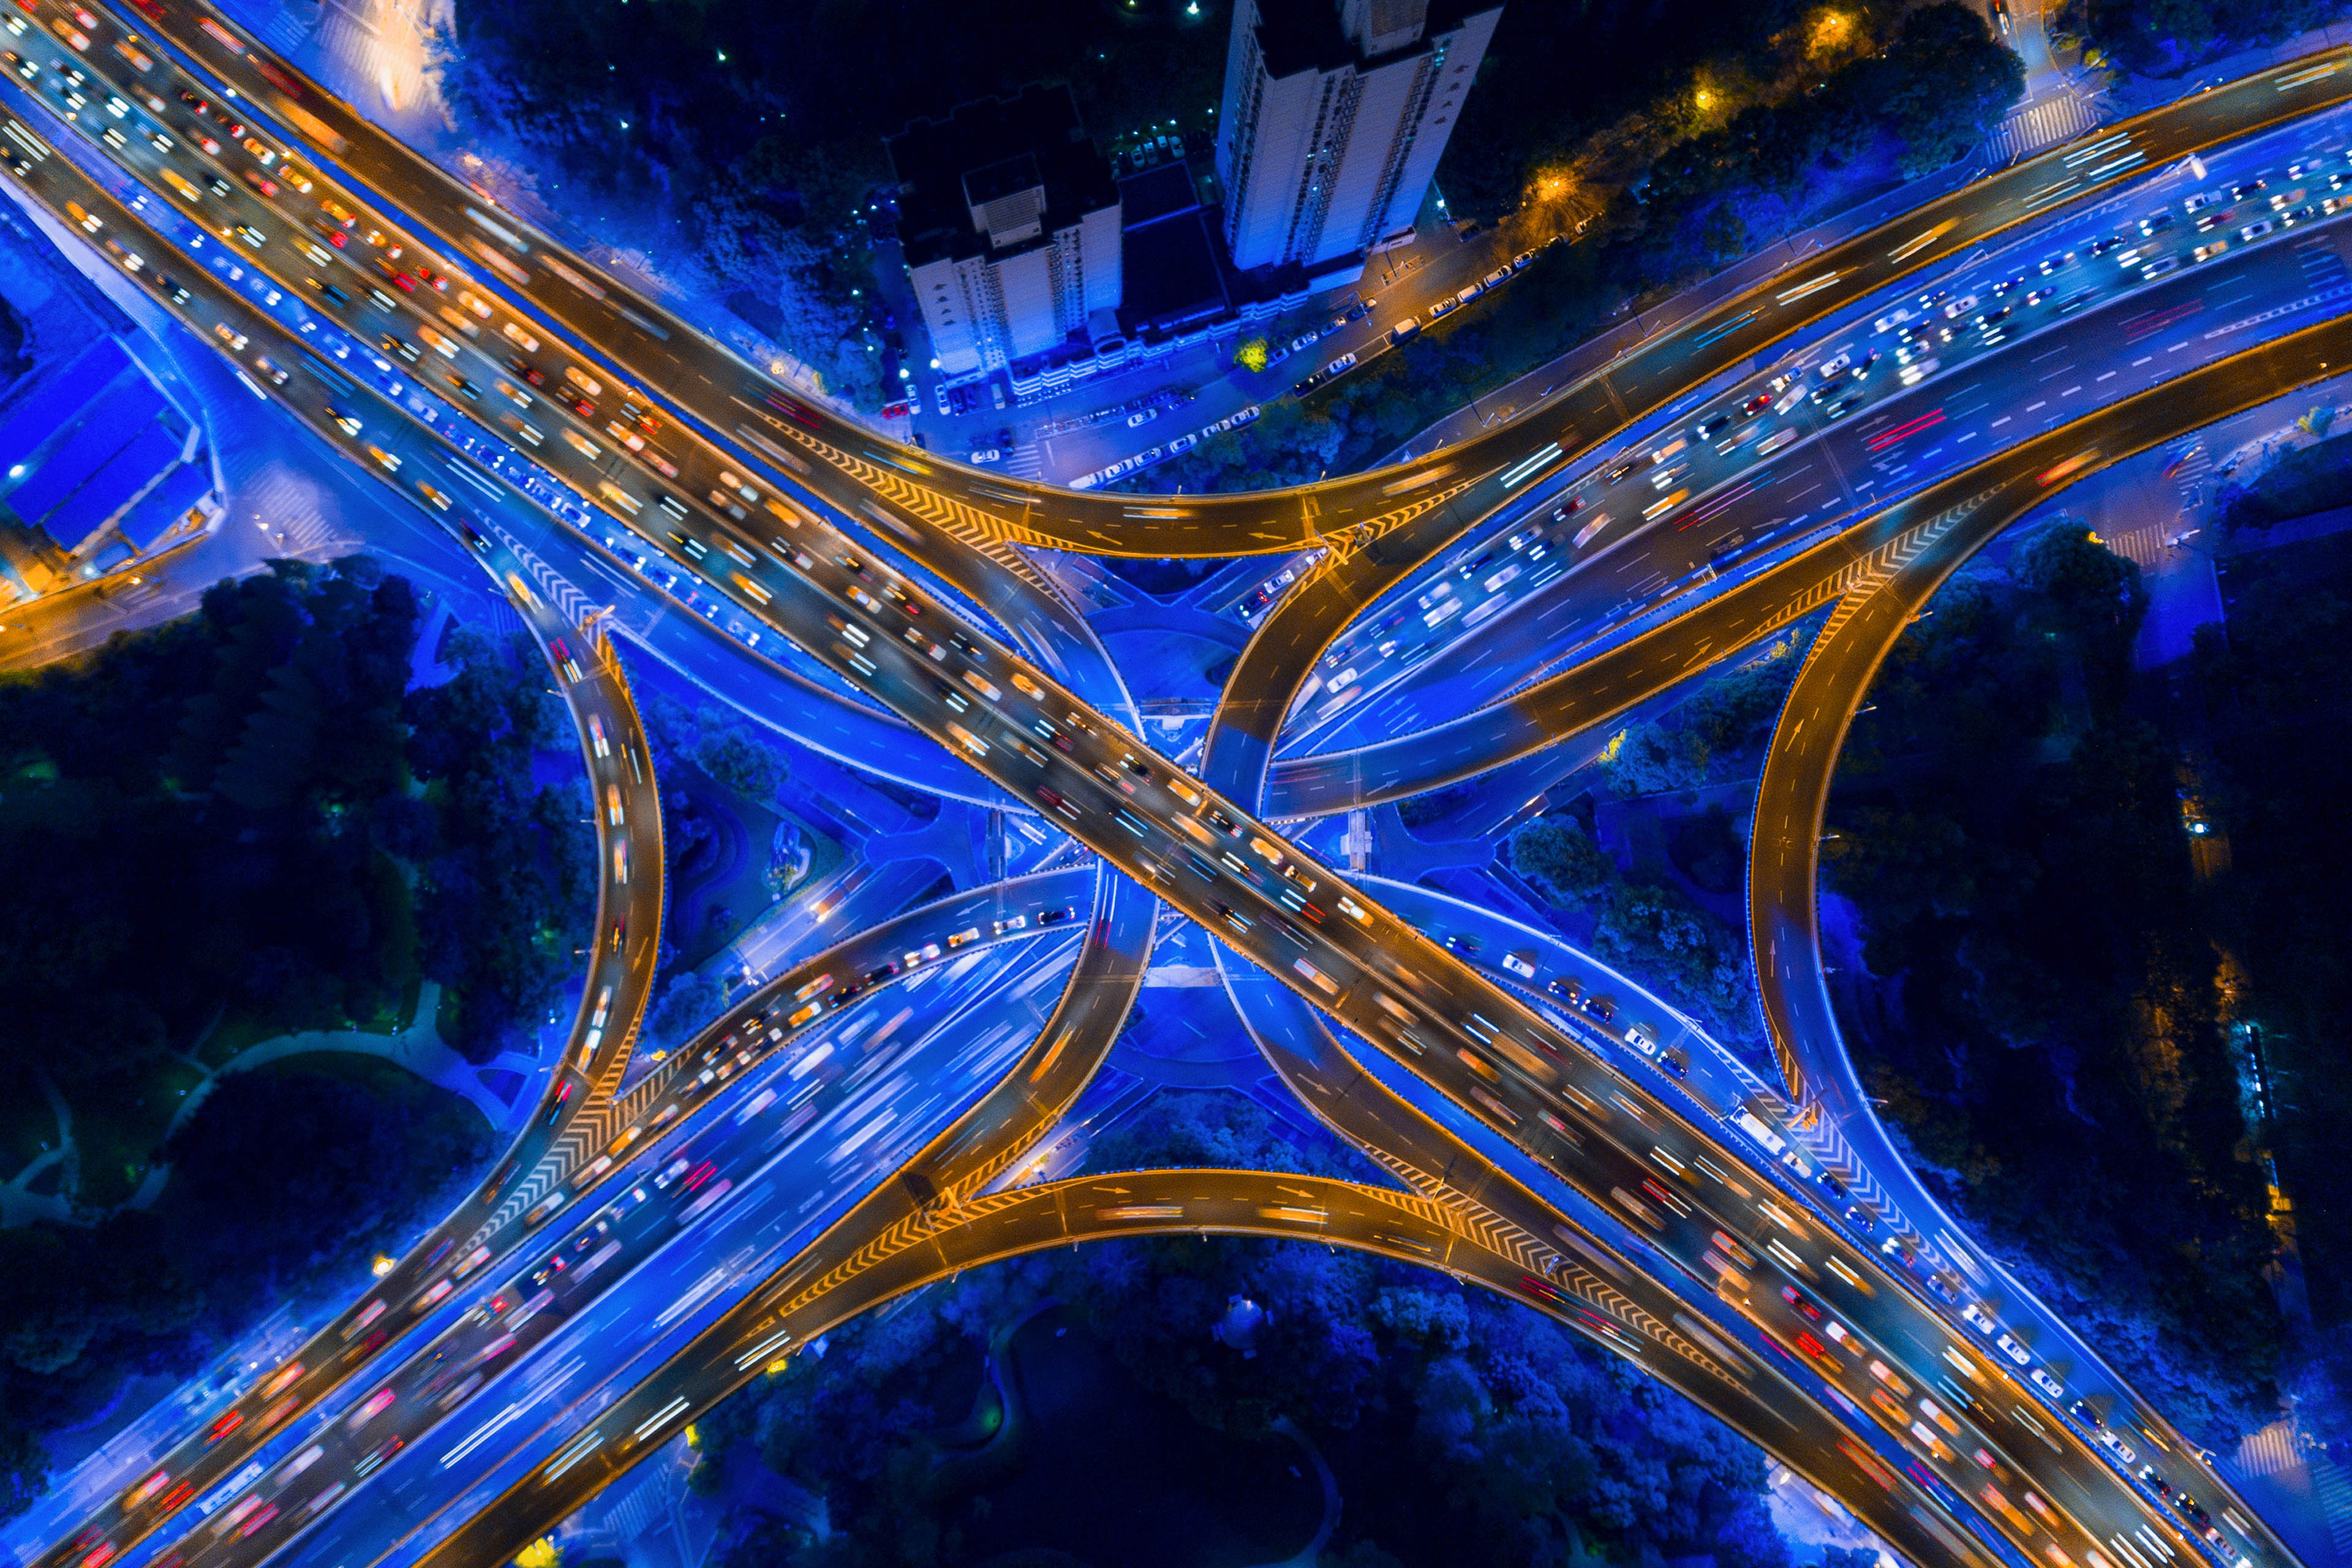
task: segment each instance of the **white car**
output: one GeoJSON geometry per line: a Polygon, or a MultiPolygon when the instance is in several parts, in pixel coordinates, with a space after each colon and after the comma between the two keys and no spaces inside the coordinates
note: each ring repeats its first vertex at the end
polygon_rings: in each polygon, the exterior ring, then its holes
{"type": "Polygon", "coordinates": [[[2135,1462],[2136,1454],[2129,1447],[2123,1443],[2113,1430],[2104,1430],[2097,1434],[2096,1440],[2101,1446],[2106,1448],[2125,1466],[2135,1462]]]}
{"type": "Polygon", "coordinates": [[[1963,1309],[1963,1318],[1973,1327],[1982,1333],[1990,1335],[1996,1331],[1995,1321],[1980,1304],[1971,1303],[1963,1309]]]}
{"type": "MultiPolygon", "coordinates": [[[[2030,1380],[2053,1401],[2063,1399],[2065,1389],[2045,1368],[2034,1367],[2029,1374],[2030,1380]]],[[[2124,1457],[2127,1463],[2131,1457],[2127,1452],[2124,1457]]]]}
{"type": "Polygon", "coordinates": [[[1143,410],[1130,416],[1126,422],[1129,428],[1139,427],[1159,417],[1160,410],[1156,407],[1143,410]]]}
{"type": "Polygon", "coordinates": [[[1174,438],[1166,444],[1170,455],[1180,454],[1190,449],[1200,442],[1202,437],[1197,433],[1190,433],[1174,438]]]}
{"type": "Polygon", "coordinates": [[[1002,460],[1003,453],[1000,448],[992,447],[971,451],[968,461],[976,466],[992,464],[1002,460]]]}
{"type": "Polygon", "coordinates": [[[2029,1365],[2032,1358],[2028,1350],[2009,1334],[2005,1332],[1999,1335],[1995,1342],[2000,1352],[2018,1366],[2022,1367],[2029,1365]]]}

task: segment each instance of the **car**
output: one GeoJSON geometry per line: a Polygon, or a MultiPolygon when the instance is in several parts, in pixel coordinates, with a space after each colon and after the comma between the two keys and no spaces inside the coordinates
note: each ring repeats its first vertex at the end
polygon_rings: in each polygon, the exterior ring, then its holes
{"type": "Polygon", "coordinates": [[[1698,440],[1706,441],[1728,426],[1737,416],[1730,410],[1723,410],[1698,421],[1693,428],[1693,435],[1698,440]]]}
{"type": "Polygon", "coordinates": [[[1168,451],[1171,456],[1180,454],[1199,444],[1202,437],[1198,432],[1186,434],[1173,438],[1166,444],[1168,451]]]}
{"type": "Polygon", "coordinates": [[[1358,356],[1352,352],[1334,360],[1324,367],[1323,374],[1326,377],[1336,376],[1353,367],[1358,362],[1358,356]]]}
{"type": "Polygon", "coordinates": [[[1865,1204],[1856,1203],[1848,1205],[1842,1215],[1845,1222],[1860,1235],[1867,1236],[1874,1233],[1875,1226],[1874,1215],[1865,1204]]]}
{"type": "Polygon", "coordinates": [[[1160,413],[1159,408],[1154,407],[1142,410],[1129,416],[1126,422],[1127,427],[1137,428],[1158,418],[1160,413]]]}
{"type": "Polygon", "coordinates": [[[362,429],[362,423],[359,418],[330,407],[326,411],[330,418],[346,436],[356,437],[362,429]]]}
{"type": "Polygon", "coordinates": [[[1739,413],[1742,417],[1757,415],[1770,407],[1774,400],[1773,395],[1769,390],[1756,394],[1741,405],[1739,413]]]}
{"type": "Polygon", "coordinates": [[[2259,177],[2253,180],[2238,184],[2232,186],[2230,193],[2231,200],[2242,200],[2252,195],[2268,189],[2267,180],[2259,177]]]}
{"type": "Polygon", "coordinates": [[[1003,454],[1000,448],[987,447],[971,451],[969,456],[969,461],[975,466],[982,466],[1001,461],[1003,454]]]}
{"type": "Polygon", "coordinates": [[[2152,237],[2174,226],[2176,219],[2168,210],[2161,210],[2140,219],[2139,231],[2143,237],[2152,237]]]}
{"type": "Polygon", "coordinates": [[[2038,265],[2038,270],[2042,276],[2050,276],[2074,263],[2076,256],[2071,250],[2053,254],[2043,258],[2038,265]]]}
{"type": "Polygon", "coordinates": [[[2167,1479],[2152,1465],[2143,1465],[2137,1474],[2137,1479],[2159,1496],[2169,1495],[2167,1479]]]}
{"type": "Polygon", "coordinates": [[[2046,1369],[2036,1366],[2029,1373],[2029,1378],[2042,1392],[2054,1401],[2064,1397],[2064,1387],[2046,1369]]]}
{"type": "Polygon", "coordinates": [[[2083,1425],[2095,1430],[2101,1428],[2105,1424],[2103,1418],[2097,1410],[2091,1405],[2087,1399],[2078,1398],[2068,1405],[2067,1413],[2083,1425]]]}
{"type": "Polygon", "coordinates": [[[1311,346],[1318,340],[1320,333],[1317,331],[1307,331],[1294,338],[1286,346],[1287,353],[1297,353],[1311,346]]]}
{"type": "Polygon", "coordinates": [[[2095,1441],[2117,1458],[2119,1462],[2127,1466],[2135,1462],[2137,1454],[2111,1429],[2103,1429],[2096,1435],[2095,1441]]]}
{"type": "Polygon", "coordinates": [[[2029,1365],[2032,1360],[2030,1352],[2009,1333],[2001,1332],[1996,1338],[1996,1345],[2006,1357],[2015,1364],[2021,1367],[2029,1365]]]}
{"type": "Polygon", "coordinates": [[[1963,1308],[1962,1314],[1965,1321],[1980,1332],[1989,1335],[1997,1332],[1997,1323],[1981,1304],[1972,1302],[1963,1308]]]}
{"type": "Polygon", "coordinates": [[[2201,263],[2219,256],[2227,250],[2228,247],[2226,240],[2218,240],[2209,244],[2197,247],[2192,252],[2192,263],[2201,263]]]}
{"type": "Polygon", "coordinates": [[[2260,219],[2239,229],[2238,237],[2241,242],[2251,242],[2273,232],[2277,226],[2272,219],[2260,219]]]}
{"type": "Polygon", "coordinates": [[[1505,267],[1496,269],[1486,275],[1481,280],[1481,288],[1491,289],[1511,277],[1511,268],[1505,267]]]}
{"type": "Polygon", "coordinates": [[[1780,1293],[1784,1300],[1809,1321],[1818,1322],[1823,1321],[1824,1313],[1822,1306],[1803,1291],[1793,1286],[1785,1285],[1780,1288],[1780,1293]]]}
{"type": "Polygon", "coordinates": [[[2178,268],[2180,260],[2176,257],[2164,257],[2152,261],[2141,268],[2140,276],[2143,280],[2151,280],[2163,276],[2178,268]]]}
{"type": "Polygon", "coordinates": [[[1458,307],[1458,301],[1450,297],[1438,301],[1431,308],[1430,316],[1433,321],[1443,317],[1451,312],[1458,307]]]}
{"type": "Polygon", "coordinates": [[[2193,216],[2214,205],[2219,198],[2211,193],[2196,193],[2184,199],[2182,205],[2184,213],[2193,216]]]}

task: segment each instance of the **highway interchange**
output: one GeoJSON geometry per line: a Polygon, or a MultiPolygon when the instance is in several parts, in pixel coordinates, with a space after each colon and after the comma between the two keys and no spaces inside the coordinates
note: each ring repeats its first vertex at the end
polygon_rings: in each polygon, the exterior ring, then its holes
{"type": "Polygon", "coordinates": [[[1396,468],[1262,497],[1077,497],[972,472],[884,442],[782,388],[389,140],[208,12],[139,0],[135,21],[22,1],[11,24],[9,164],[24,195],[76,226],[329,443],[435,514],[525,615],[573,710],[596,797],[604,896],[572,1041],[530,1131],[476,1196],[292,1358],[139,1475],[44,1565],[235,1561],[500,1561],[748,1378],[847,1317],[961,1266],[1088,1237],[1174,1229],[1311,1236],[1450,1268],[1559,1316],[1685,1392],[1826,1489],[1910,1558],[2147,1568],[2179,1556],[2289,1564],[2293,1555],[2168,1428],[2040,1308],[1952,1239],[1853,1093],[1817,982],[1811,858],[1836,741],[1902,619],[1959,559],[2066,479],[2328,374],[2352,356],[2327,174],[2352,171],[2329,120],[2352,74],[2335,52],[2218,89],[1979,182],[1722,305],[1493,432],[1396,468]],[[1559,743],[1837,599],[1767,770],[1755,838],[1758,964],[1790,1100],[1822,1108],[1887,1201],[1885,1249],[1831,1209],[1767,1094],[1726,1106],[1655,1070],[1656,1041],[1466,963],[1268,826],[1415,793],[1559,743]],[[661,917],[659,805],[625,686],[573,564],[646,576],[789,694],[785,728],[860,767],[1031,814],[1062,846],[1054,869],[903,913],[790,965],[661,1062],[630,1060],[661,917]],[[1013,1184],[1084,1096],[1140,987],[1162,902],[1214,933],[1236,1010],[1300,1099],[1415,1195],[1255,1173],[1169,1173],[1013,1184]],[[1150,554],[1320,551],[1257,624],[1190,770],[1142,743],[1132,698],[1092,629],[1015,544],[1150,554]],[[1299,693],[1361,683],[1465,715],[1428,729],[1391,696],[1347,704],[1357,744],[1276,762],[1299,693]],[[1476,634],[1403,651],[1337,642],[1389,593],[1439,633],[1437,582],[1480,585],[1476,634]],[[2200,260],[2181,198],[2220,181],[2231,248],[2200,260]],[[2093,1442],[2123,1430],[2168,1455],[2160,1497],[2093,1442]],[[2088,1427],[2051,1368],[2098,1377],[2113,1424],[2088,1427]],[[2159,212],[2129,270],[2086,250],[2159,212]],[[1991,1309],[2043,1353],[2005,1356],[1969,1316],[1991,1309]],[[2257,191],[2255,132],[2305,140],[2257,191]],[[2017,367],[2067,384],[2026,409],[2017,367]],[[2187,182],[2168,165],[2203,151],[2218,171],[2187,182]],[[1538,548],[1572,569],[1502,573],[1538,548]],[[596,1344],[584,1383],[556,1360],[596,1344]]]}

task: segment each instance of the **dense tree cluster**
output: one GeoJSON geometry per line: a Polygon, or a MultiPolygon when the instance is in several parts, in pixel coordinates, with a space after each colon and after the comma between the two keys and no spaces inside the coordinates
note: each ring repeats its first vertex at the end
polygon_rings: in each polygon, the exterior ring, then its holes
{"type": "Polygon", "coordinates": [[[2352,644],[2352,554],[2341,536],[2235,559],[2231,580],[2240,584],[2224,635],[2202,635],[2194,661],[2207,754],[2200,770],[2198,802],[2230,844],[2230,868],[2217,882],[2219,939],[2230,959],[2250,1077],[2258,1059],[2273,1110],[2265,1137],[2293,1204],[2304,1278],[2335,1398],[2306,1402],[2307,1420],[2337,1443],[2352,1437],[2352,1188],[2343,1178],[2344,1128],[2352,1124],[2352,1080],[2346,1041],[2352,1040],[2352,975],[2340,933],[2352,929],[2352,854],[2339,825],[2352,785],[2352,682],[2343,650],[2352,644]]]}
{"type": "Polygon", "coordinates": [[[1734,773],[1739,764],[1758,764],[1802,661],[1802,647],[1797,641],[1783,641],[1767,655],[1710,678],[1672,713],[1630,725],[1603,767],[1612,791],[1623,798],[1693,790],[1734,773]]]}
{"type": "Polygon", "coordinates": [[[486,1056],[561,978],[584,931],[589,848],[576,802],[530,784],[530,750],[561,738],[541,689],[476,639],[457,640],[460,673],[445,685],[405,696],[419,613],[409,584],[360,557],[320,569],[294,563],[207,592],[200,615],[114,642],[90,658],[0,681],[0,848],[16,869],[16,893],[0,910],[0,977],[13,1001],[0,1018],[0,1060],[67,1084],[127,1081],[226,1017],[274,1030],[386,1021],[417,973],[454,988],[464,1005],[452,1043],[486,1056]]]}
{"type": "Polygon", "coordinates": [[[2352,504],[2352,435],[2343,435],[2287,451],[2246,481],[2225,483],[2218,498],[2221,521],[2230,531],[2256,530],[2352,504]]]}
{"type": "Polygon", "coordinates": [[[230,1011],[287,1029],[375,1016],[394,1007],[415,963],[407,888],[381,842],[379,810],[405,783],[401,707],[418,613],[407,583],[353,560],[320,572],[299,565],[209,591],[201,615],[118,641],[89,659],[0,680],[0,852],[12,867],[11,898],[0,902],[0,981],[12,1001],[0,1014],[0,1057],[23,1083],[43,1070],[68,1086],[130,1079],[230,1011]]]}
{"type": "Polygon", "coordinates": [[[2134,707],[2133,643],[2146,602],[2135,568],[2063,521],[2026,536],[2003,566],[1978,565],[1958,574],[1896,647],[1842,757],[1824,853],[1826,882],[1859,910],[1877,997],[1850,1026],[1849,1042],[1925,1166],[1966,1214],[2029,1258],[2089,1321],[2125,1323],[2101,1342],[2200,1427],[2221,1430],[2276,1366],[2280,1325],[2261,1275],[2270,1250],[2263,1180],[2246,1154],[2236,1075],[2221,1016],[2228,991],[2211,886],[2195,880],[2179,794],[2188,752],[2134,707]]]}
{"type": "Polygon", "coordinates": [[[1637,976],[1667,991],[1681,1004],[1736,1038],[1752,1032],[1753,1008],[1744,945],[1737,932],[1697,903],[1660,868],[1628,877],[1596,840],[1591,822],[1575,812],[1555,810],[1517,829],[1507,846],[1512,866],[1538,888],[1569,908],[1584,910],[1593,917],[1591,947],[1601,955],[1622,962],[1637,976]]]}
{"type": "Polygon", "coordinates": [[[2175,75],[2206,60],[2245,48],[2280,42],[2336,18],[2338,8],[2324,0],[2085,0],[2064,8],[2063,20],[2086,26],[2091,38],[2136,70],[2175,75]]]}
{"type": "Polygon", "coordinates": [[[593,829],[587,824],[584,784],[561,790],[532,782],[531,756],[541,749],[570,751],[572,722],[538,679],[542,664],[535,645],[519,635],[505,656],[474,633],[458,633],[447,651],[460,667],[453,679],[412,694],[406,707],[411,772],[425,787],[421,800],[400,811],[402,832],[387,842],[418,871],[419,960],[425,973],[456,991],[458,1006],[441,1022],[445,1039],[475,1060],[486,1059],[538,1016],[578,963],[596,899],[593,829]]]}
{"type": "Polygon", "coordinates": [[[1811,90],[1778,102],[1759,102],[1742,110],[1727,124],[1674,143],[1653,163],[1637,214],[1631,201],[1622,203],[1616,220],[1639,233],[1650,277],[1671,277],[1690,261],[1718,265],[1799,226],[1811,216],[1808,194],[1821,195],[1823,178],[1891,147],[1893,166],[1906,176],[1930,173],[1963,156],[2024,93],[2023,63],[1992,37],[1982,16],[1954,0],[1937,0],[1905,15],[1888,47],[1840,68],[1811,90]]]}
{"type": "MultiPolygon", "coordinates": [[[[1116,1242],[972,1272],[900,1308],[835,1332],[823,1357],[803,1354],[701,1423],[704,1482],[714,1486],[749,1451],[822,1498],[834,1535],[820,1542],[795,1530],[753,1534],[732,1561],[840,1564],[966,1563],[982,1523],[1000,1548],[1017,1529],[992,1509],[1009,1478],[983,1464],[949,1462],[950,1446],[971,1440],[973,1381],[941,1375],[955,1363],[975,1363],[994,1335],[1042,1299],[1055,1299],[1108,1347],[1147,1397],[1171,1399],[1202,1426],[1246,1436],[1285,1415],[1308,1433],[1332,1466],[1346,1504],[1328,1561],[1371,1566],[1641,1561],[1710,1552],[1719,1568],[1787,1568],[1788,1552],[1761,1508],[1762,1457],[1708,1416],[1548,1318],[1433,1274],[1304,1243],[1176,1237],[1116,1242]],[[1265,1310],[1245,1354],[1212,1332],[1237,1296],[1265,1310]]],[[[1264,1111],[1236,1097],[1162,1094],[1129,1130],[1098,1144],[1091,1163],[1103,1169],[1192,1164],[1322,1171],[1367,1178],[1360,1161],[1304,1153],[1277,1141],[1264,1111]]]]}
{"type": "Polygon", "coordinates": [[[21,1512],[38,1496],[48,1468],[41,1436],[102,1414],[135,1374],[187,1374],[270,1308],[348,1275],[372,1247],[398,1244],[402,1231],[450,1194],[451,1184],[489,1155],[490,1131],[469,1107],[397,1069],[371,1063],[358,1075],[309,1070],[296,1065],[233,1075],[221,1081],[170,1142],[174,1175],[155,1212],[122,1211],[89,1228],[39,1224],[0,1231],[0,1518],[21,1512]]]}
{"type": "MultiPolygon", "coordinates": [[[[446,987],[444,1037],[479,1059],[538,1014],[575,965],[594,892],[593,846],[578,795],[531,782],[533,752],[571,739],[530,643],[504,651],[461,632],[442,651],[457,673],[440,686],[408,691],[420,610],[409,582],[355,556],[320,568],[293,562],[206,592],[199,614],[113,641],[90,657],[0,681],[0,847],[16,879],[0,913],[0,1061],[28,1097],[45,1075],[71,1106],[84,1162],[97,1158],[100,1127],[168,1089],[158,1073],[219,1028],[247,1037],[299,1029],[390,1026],[420,978],[446,987]]],[[[334,1075],[268,1069],[223,1079],[164,1149],[123,1152],[172,1165],[159,1211],[118,1214],[91,1228],[25,1227],[0,1233],[0,1452],[22,1507],[44,1464],[37,1436],[101,1405],[132,1372],[190,1368],[213,1342],[394,1228],[484,1148],[474,1112],[399,1071],[334,1075]]]]}

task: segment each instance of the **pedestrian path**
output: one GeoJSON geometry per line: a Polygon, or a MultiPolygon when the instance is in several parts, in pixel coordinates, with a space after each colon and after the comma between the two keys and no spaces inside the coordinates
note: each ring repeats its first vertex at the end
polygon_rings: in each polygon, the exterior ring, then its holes
{"type": "Polygon", "coordinates": [[[2014,109],[1988,139],[1996,163],[2010,163],[2088,131],[2099,123],[2099,116],[2087,101],[2069,89],[2014,109]]]}

